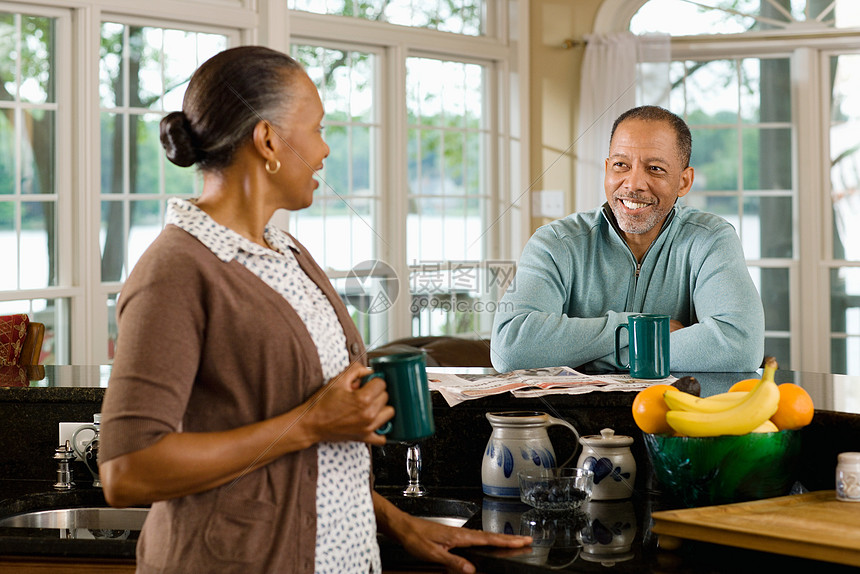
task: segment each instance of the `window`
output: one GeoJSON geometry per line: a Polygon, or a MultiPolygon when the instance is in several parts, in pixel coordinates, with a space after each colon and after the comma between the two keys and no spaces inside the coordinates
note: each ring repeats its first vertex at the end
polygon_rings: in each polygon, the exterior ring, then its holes
{"type": "MultiPolygon", "coordinates": [[[[510,55],[503,49],[476,58],[474,39],[460,38],[460,48],[443,56],[435,52],[436,42],[422,42],[392,26],[380,25],[361,43],[346,43],[321,27],[316,35],[293,37],[291,53],[303,64],[318,87],[326,110],[325,137],[330,149],[312,207],[290,214],[289,228],[324,267],[346,303],[368,346],[374,346],[404,336],[442,335],[487,336],[491,325],[494,304],[512,273],[512,262],[504,260],[521,249],[521,241],[509,233],[519,229],[519,204],[516,161],[500,161],[520,152],[511,121],[503,120],[502,104],[511,104],[510,94],[495,91],[498,81],[512,82],[510,55]],[[495,167],[507,164],[509,172],[495,167]]],[[[312,32],[315,17],[292,15],[297,31],[312,32]]],[[[344,15],[353,15],[341,2],[344,15]]],[[[313,5],[322,12],[324,2],[313,5]]]]}
{"type": "Polygon", "coordinates": [[[57,168],[58,128],[57,18],[32,14],[0,12],[0,270],[0,291],[12,292],[12,299],[0,302],[0,314],[28,313],[32,320],[46,323],[43,360],[54,360],[53,350],[56,330],[65,320],[68,307],[65,300],[47,296],[60,285],[60,266],[68,263],[61,261],[58,240],[61,193],[57,168]]]}
{"type": "Polygon", "coordinates": [[[850,28],[860,26],[860,19],[855,0],[740,0],[647,0],[630,22],[630,29],[636,33],[661,32],[679,36],[686,36],[710,34],[736,34],[772,30],[783,30],[799,32],[825,28],[850,28]],[[665,18],[665,14],[672,14],[673,18],[665,18]]]}
{"type": "Polygon", "coordinates": [[[100,234],[101,276],[108,308],[108,358],[112,358],[116,340],[115,307],[116,294],[133,266],[162,228],[166,199],[175,196],[190,196],[199,193],[200,182],[195,170],[179,168],[165,158],[159,139],[159,123],[164,114],[181,109],[185,89],[193,71],[207,59],[227,47],[227,38],[223,35],[147,26],[135,26],[105,21],[101,28],[99,83],[101,138],[100,234]]]}
{"type": "Polygon", "coordinates": [[[682,203],[720,215],[734,226],[741,239],[753,278],[762,296],[765,308],[766,353],[775,356],[787,367],[790,362],[790,320],[789,272],[794,254],[793,239],[793,161],[789,59],[782,57],[683,61],[672,63],[670,108],[689,123],[694,143],[691,164],[695,170],[693,192],[682,198],[682,203]]]}
{"type": "Polygon", "coordinates": [[[850,34],[840,31],[860,25],[860,4],[847,0],[750,0],[738,3],[725,0],[652,0],[644,2],[629,24],[634,33],[661,31],[675,35],[672,42],[673,78],[671,109],[687,118],[693,132],[696,179],[694,192],[688,195],[688,203],[719,214],[733,223],[741,236],[751,273],[760,291],[766,314],[766,352],[788,368],[860,375],[860,253],[855,252],[860,238],[855,236],[860,220],[860,113],[854,95],[860,87],[860,52],[850,34]],[[668,21],[665,13],[684,14],[668,21]]]}
{"type": "MultiPolygon", "coordinates": [[[[519,130],[526,114],[523,53],[526,6],[515,1],[458,0],[435,3],[369,0],[226,2],[222,0],[158,1],[145,7],[108,0],[47,0],[34,4],[0,2],[0,269],[0,313],[26,312],[47,326],[44,362],[98,364],[111,361],[116,342],[115,305],[124,282],[141,255],[161,229],[167,199],[198,195],[202,181],[195,169],[180,169],[166,160],[159,139],[160,119],[180,107],[189,76],[203,61],[229,46],[257,42],[295,53],[319,88],[326,108],[326,137],[331,149],[313,207],[275,220],[297,235],[327,271],[370,347],[413,332],[481,332],[492,314],[462,321],[466,314],[413,312],[409,273],[426,258],[473,265],[481,257],[504,261],[521,250],[525,221],[520,198],[527,159],[519,130]],[[415,97],[428,98],[433,84],[415,76],[427,64],[452,75],[429,125],[407,108],[406,82],[421,86],[415,97]],[[418,189],[410,179],[415,161],[441,166],[444,187],[418,189]],[[427,250],[439,239],[426,231],[429,222],[444,225],[446,238],[463,233],[456,247],[435,255],[427,250]],[[417,148],[409,137],[420,132],[428,135],[417,148]],[[406,233],[411,225],[421,225],[423,236],[406,233]]],[[[490,297],[482,291],[469,293],[469,300],[490,297]]]]}
{"type": "Polygon", "coordinates": [[[349,309],[366,342],[385,340],[388,329],[387,324],[369,310],[377,307],[374,296],[366,297],[366,290],[381,296],[386,279],[370,279],[366,289],[351,289],[347,282],[349,271],[359,264],[376,260],[379,252],[380,204],[382,199],[380,155],[379,82],[379,55],[370,51],[343,50],[296,43],[292,48],[292,55],[302,63],[319,90],[326,114],[324,119],[325,139],[330,148],[312,206],[290,215],[290,230],[309,250],[321,266],[328,271],[349,309]]]}
{"type": "Polygon", "coordinates": [[[477,36],[483,34],[484,27],[483,23],[485,11],[484,0],[459,0],[440,2],[418,2],[408,0],[290,0],[288,4],[291,9],[322,14],[339,15],[412,27],[428,28],[440,31],[477,36]]]}
{"type": "Polygon", "coordinates": [[[372,258],[376,255],[374,231],[380,200],[378,153],[380,136],[376,85],[378,78],[378,58],[374,53],[323,48],[306,45],[296,45],[291,49],[317,86],[325,108],[324,137],[331,150],[320,176],[320,184],[311,207],[291,215],[291,230],[312,252],[323,268],[350,269],[354,263],[372,258]]]}
{"type": "Polygon", "coordinates": [[[831,366],[835,369],[852,374],[860,374],[860,264],[860,178],[860,106],[856,97],[860,90],[860,53],[827,56],[831,90],[829,135],[830,161],[830,195],[833,211],[832,258],[834,262],[830,272],[831,366]]]}
{"type": "Polygon", "coordinates": [[[489,326],[481,323],[483,314],[471,311],[481,300],[481,286],[485,283],[481,263],[487,259],[486,239],[487,213],[491,200],[485,171],[489,137],[485,100],[488,70],[478,64],[414,57],[407,60],[406,90],[407,98],[407,151],[408,173],[407,260],[410,265],[410,290],[413,295],[413,335],[468,334],[486,332],[489,326]]]}

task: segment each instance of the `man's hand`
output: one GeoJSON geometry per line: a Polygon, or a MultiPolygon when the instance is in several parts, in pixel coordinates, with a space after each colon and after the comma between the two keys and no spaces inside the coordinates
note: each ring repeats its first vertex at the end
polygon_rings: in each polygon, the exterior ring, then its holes
{"type": "Polygon", "coordinates": [[[681,322],[677,320],[671,319],[670,322],[670,332],[673,332],[680,329],[685,328],[685,326],[681,322]]]}
{"type": "Polygon", "coordinates": [[[374,492],[374,506],[380,531],[395,539],[413,556],[426,561],[443,564],[450,572],[469,574],[476,572],[474,565],[464,558],[449,552],[452,548],[472,546],[495,546],[526,551],[532,541],[532,537],[500,534],[444,525],[412,516],[398,509],[394,505],[379,494],[374,492]]]}

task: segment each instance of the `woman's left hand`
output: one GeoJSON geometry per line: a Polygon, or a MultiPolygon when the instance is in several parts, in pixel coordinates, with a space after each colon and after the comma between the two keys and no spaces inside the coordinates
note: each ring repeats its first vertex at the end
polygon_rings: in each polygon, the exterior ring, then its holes
{"type": "Polygon", "coordinates": [[[506,548],[524,548],[531,544],[533,538],[526,536],[518,536],[487,532],[464,528],[448,526],[412,516],[398,509],[394,505],[379,494],[374,492],[374,502],[379,530],[398,541],[411,554],[417,558],[431,562],[443,564],[449,571],[470,574],[476,571],[474,565],[464,558],[449,552],[452,548],[472,546],[496,546],[506,548]]]}

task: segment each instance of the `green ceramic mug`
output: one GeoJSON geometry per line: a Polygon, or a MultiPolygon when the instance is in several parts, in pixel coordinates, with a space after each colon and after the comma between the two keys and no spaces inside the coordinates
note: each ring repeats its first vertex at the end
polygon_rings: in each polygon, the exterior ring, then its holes
{"type": "Polygon", "coordinates": [[[376,357],[370,360],[370,367],[375,371],[361,379],[364,383],[377,376],[385,381],[389,398],[388,404],[394,408],[396,415],[376,432],[386,435],[390,442],[412,443],[432,436],[435,432],[435,427],[431,401],[426,373],[426,361],[424,352],[406,352],[376,357]]]}
{"type": "Polygon", "coordinates": [[[669,376],[670,354],[669,339],[670,329],[670,319],[669,315],[649,314],[636,314],[628,317],[628,323],[618,325],[615,330],[615,361],[620,369],[629,369],[630,377],[645,379],[661,379],[669,376]],[[624,364],[620,357],[620,338],[622,329],[628,329],[629,345],[629,364],[624,364]]]}

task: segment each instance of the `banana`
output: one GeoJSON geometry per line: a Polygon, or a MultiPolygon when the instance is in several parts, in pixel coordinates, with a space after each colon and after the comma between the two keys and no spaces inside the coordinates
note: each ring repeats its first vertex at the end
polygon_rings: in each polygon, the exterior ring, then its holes
{"type": "Polygon", "coordinates": [[[677,410],[693,412],[718,412],[726,410],[735,406],[741,402],[746,398],[747,393],[738,392],[724,393],[703,398],[697,397],[688,393],[672,388],[666,390],[663,396],[666,404],[671,410],[677,410]]]}
{"type": "Polygon", "coordinates": [[[766,365],[761,379],[753,389],[737,404],[725,410],[714,412],[671,410],[666,413],[667,422],[678,434],[694,437],[747,434],[757,428],[770,418],[777,410],[780,394],[773,378],[776,367],[776,361],[770,358],[766,365]]]}
{"type": "Polygon", "coordinates": [[[740,402],[748,395],[748,391],[735,391],[733,392],[726,392],[706,397],[708,401],[726,403],[733,405],[740,402]]]}
{"type": "Polygon", "coordinates": [[[767,420],[756,428],[750,432],[757,433],[763,433],[778,432],[779,430],[777,426],[770,420],[767,420]]]}

